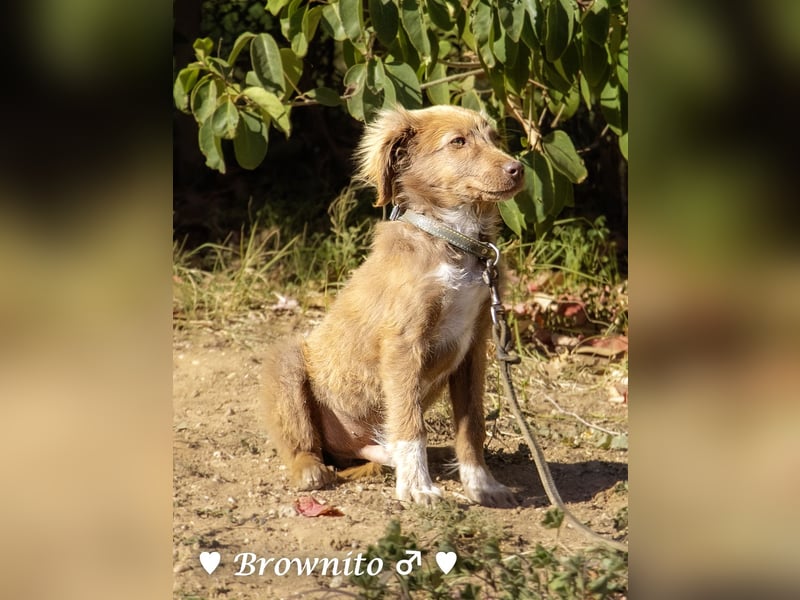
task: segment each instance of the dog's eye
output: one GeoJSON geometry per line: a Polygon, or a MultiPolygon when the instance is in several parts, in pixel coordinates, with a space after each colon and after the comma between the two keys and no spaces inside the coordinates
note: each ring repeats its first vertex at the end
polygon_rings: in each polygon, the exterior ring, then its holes
{"type": "Polygon", "coordinates": [[[459,148],[465,146],[466,144],[466,139],[463,137],[459,136],[454,138],[450,141],[450,144],[454,146],[459,148]]]}

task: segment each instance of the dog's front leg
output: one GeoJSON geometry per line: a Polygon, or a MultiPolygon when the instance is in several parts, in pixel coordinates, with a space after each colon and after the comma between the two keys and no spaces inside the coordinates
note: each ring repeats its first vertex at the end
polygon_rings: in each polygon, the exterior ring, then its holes
{"type": "MultiPolygon", "coordinates": [[[[517,503],[510,489],[495,480],[485,463],[483,448],[485,437],[485,422],[483,402],[484,381],[486,366],[486,348],[484,343],[474,342],[460,366],[449,378],[449,388],[455,424],[455,447],[461,481],[466,495],[472,500],[482,505],[494,507],[515,507],[517,503]]],[[[485,337],[477,336],[476,340],[485,340],[485,337]]]]}
{"type": "Polygon", "coordinates": [[[395,469],[397,498],[404,501],[412,500],[421,504],[433,504],[441,498],[442,492],[438,487],[434,486],[429,473],[427,458],[427,437],[420,394],[421,359],[422,351],[413,344],[395,343],[386,344],[382,356],[381,374],[386,405],[386,432],[388,447],[395,469]]]}

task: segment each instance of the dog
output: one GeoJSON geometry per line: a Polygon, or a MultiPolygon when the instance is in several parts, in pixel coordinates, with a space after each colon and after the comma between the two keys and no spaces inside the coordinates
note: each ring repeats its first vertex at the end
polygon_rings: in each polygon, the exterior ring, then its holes
{"type": "MultiPolygon", "coordinates": [[[[448,388],[455,431],[455,453],[463,489],[469,499],[484,506],[509,507],[517,504],[511,491],[493,478],[484,460],[485,425],[483,399],[488,337],[491,325],[490,292],[482,277],[486,262],[405,220],[388,220],[376,225],[371,252],[336,298],[324,320],[304,339],[287,340],[274,348],[265,361],[265,410],[268,435],[289,469],[292,485],[303,490],[322,488],[336,481],[335,469],[362,463],[395,467],[397,499],[430,505],[443,497],[430,478],[427,460],[424,412],[448,388]]],[[[485,118],[473,111],[455,106],[435,106],[417,110],[394,109],[381,112],[367,128],[356,154],[359,178],[377,188],[376,207],[393,204],[400,212],[416,213],[474,240],[493,241],[499,221],[498,202],[514,196],[524,185],[523,165],[498,148],[498,135],[485,118]]]]}

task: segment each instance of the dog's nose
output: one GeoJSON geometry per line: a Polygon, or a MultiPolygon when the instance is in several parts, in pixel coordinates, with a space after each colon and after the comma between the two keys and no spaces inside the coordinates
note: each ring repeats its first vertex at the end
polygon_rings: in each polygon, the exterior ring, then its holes
{"type": "Polygon", "coordinates": [[[522,175],[523,169],[523,165],[519,161],[513,160],[506,163],[503,167],[504,171],[512,177],[516,179],[522,175]]]}

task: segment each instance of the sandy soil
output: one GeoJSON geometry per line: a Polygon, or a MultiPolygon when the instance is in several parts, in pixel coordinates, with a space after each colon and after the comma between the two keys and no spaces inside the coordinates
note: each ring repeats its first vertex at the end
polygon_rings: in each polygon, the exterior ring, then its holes
{"type": "MultiPolygon", "coordinates": [[[[184,324],[174,330],[174,598],[268,598],[338,596],[354,590],[344,575],[278,575],[273,561],[262,575],[239,576],[244,559],[236,556],[250,551],[260,558],[353,558],[384,535],[389,520],[399,519],[403,532],[414,532],[423,544],[434,542],[426,512],[393,499],[393,476],[345,483],[312,493],[317,500],[338,508],[343,515],[312,518],[298,515],[293,505],[300,495],[288,486],[286,471],[271,449],[261,425],[259,400],[262,358],[271,341],[292,331],[304,331],[320,316],[313,310],[258,313],[220,329],[209,323],[184,324]],[[210,576],[198,561],[201,552],[220,552],[221,562],[210,576]]],[[[578,517],[601,533],[621,537],[614,527],[614,517],[627,503],[627,449],[605,448],[596,441],[604,436],[557,410],[536,392],[543,388],[564,409],[611,430],[627,432],[627,405],[609,401],[607,363],[579,356],[565,360],[528,359],[518,368],[520,393],[527,399],[526,412],[534,419],[561,495],[578,517]]],[[[452,433],[445,408],[434,409],[429,417],[432,475],[452,503],[503,536],[505,551],[524,551],[539,542],[577,550],[593,544],[566,525],[557,533],[540,525],[548,501],[513,420],[497,395],[497,369],[488,376],[487,412],[500,406],[500,417],[488,423],[487,461],[497,479],[513,488],[521,504],[516,509],[490,509],[470,504],[461,494],[460,482],[444,468],[452,433]]]]}

